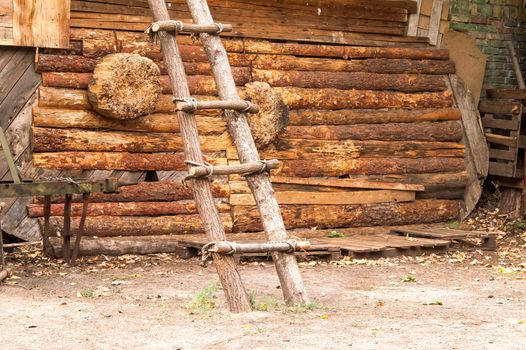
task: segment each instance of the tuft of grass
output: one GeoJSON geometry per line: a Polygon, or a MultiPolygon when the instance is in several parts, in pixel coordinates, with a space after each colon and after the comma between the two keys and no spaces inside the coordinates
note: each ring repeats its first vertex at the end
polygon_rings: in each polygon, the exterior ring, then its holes
{"type": "Polygon", "coordinates": [[[214,282],[207,286],[197,293],[193,300],[189,306],[192,309],[197,310],[203,312],[208,312],[216,307],[216,302],[218,298],[216,294],[219,291],[220,287],[218,282],[214,282]]]}
{"type": "Polygon", "coordinates": [[[460,227],[461,223],[458,221],[453,221],[449,222],[446,226],[447,228],[452,229],[458,229],[460,227]]]}
{"type": "Polygon", "coordinates": [[[303,304],[299,304],[292,306],[288,307],[287,310],[289,312],[297,313],[301,313],[315,310],[320,308],[320,306],[315,302],[309,302],[311,303],[303,304]]]}
{"type": "Polygon", "coordinates": [[[339,238],[344,237],[344,234],[340,232],[336,231],[332,231],[326,235],[328,236],[326,237],[331,238],[339,238]]]}
{"type": "Polygon", "coordinates": [[[271,312],[275,310],[279,307],[279,302],[274,298],[268,295],[263,295],[258,299],[255,293],[251,292],[249,296],[250,302],[252,306],[253,309],[259,311],[271,312]]]}
{"type": "Polygon", "coordinates": [[[79,292],[79,293],[81,297],[90,298],[95,297],[95,291],[92,289],[84,289],[79,292]]]}
{"type": "Polygon", "coordinates": [[[412,275],[406,275],[402,277],[401,276],[401,281],[404,282],[409,282],[413,283],[417,281],[416,277],[412,275]]]}

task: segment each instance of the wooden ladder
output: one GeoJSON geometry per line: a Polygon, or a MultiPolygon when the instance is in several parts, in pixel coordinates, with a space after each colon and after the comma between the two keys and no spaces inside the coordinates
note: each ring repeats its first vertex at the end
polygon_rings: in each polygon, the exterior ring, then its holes
{"type": "Polygon", "coordinates": [[[214,261],[230,310],[234,312],[251,311],[251,306],[237,269],[233,255],[234,247],[239,252],[243,250],[242,245],[234,243],[222,250],[220,244],[226,242],[226,235],[213,200],[209,179],[212,174],[244,174],[258,207],[265,232],[269,241],[274,241],[260,248],[271,252],[279,278],[285,301],[289,305],[309,303],[309,299],[304,286],[296,259],[293,252],[303,246],[297,242],[287,241],[287,233],[268,174],[269,170],[279,165],[278,161],[261,161],[246,118],[246,112],[258,112],[258,107],[247,101],[242,101],[238,95],[226,51],[219,36],[220,32],[232,30],[232,26],[214,22],[207,4],[206,0],[186,0],[194,23],[190,24],[171,20],[164,0],[148,0],[154,23],[149,27],[148,32],[159,36],[165,65],[169,75],[178,117],[187,163],[193,166],[189,170],[189,175],[195,200],[209,241],[208,247],[214,261]],[[200,147],[198,132],[194,111],[211,108],[223,109],[229,130],[237,150],[241,164],[236,166],[214,166],[205,162],[200,147]],[[220,101],[198,101],[191,97],[182,60],[176,41],[176,35],[180,32],[192,33],[199,36],[209,60],[219,95],[220,101]],[[271,244],[277,242],[282,245],[271,244]]]}

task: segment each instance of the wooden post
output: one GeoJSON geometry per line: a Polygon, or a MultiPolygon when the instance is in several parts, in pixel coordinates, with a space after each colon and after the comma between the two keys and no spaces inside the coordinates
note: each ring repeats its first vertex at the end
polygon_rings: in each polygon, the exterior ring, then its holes
{"type": "MultiPolygon", "coordinates": [[[[234,257],[217,254],[213,254],[214,261],[225,295],[230,310],[234,312],[246,312],[251,311],[251,305],[237,269],[234,257]]],[[[222,241],[227,239],[213,199],[210,183],[207,178],[193,178],[191,181],[193,193],[209,241],[222,241]]],[[[164,62],[169,74],[171,87],[175,97],[180,98],[189,98],[190,94],[182,60],[173,34],[162,31],[158,33],[163,53],[164,62]]],[[[177,114],[183,141],[185,155],[188,160],[199,163],[204,162],[200,146],[196,120],[195,115],[178,110],[177,114]]],[[[164,0],[148,0],[155,21],[165,21],[170,19],[164,0]]]]}
{"type": "Polygon", "coordinates": [[[523,78],[519,62],[516,51],[514,47],[513,42],[509,41],[507,44],[512,60],[514,67],[515,73],[519,88],[520,90],[526,89],[526,85],[523,78]]]}
{"type": "MultiPolygon", "coordinates": [[[[246,177],[249,186],[254,195],[268,239],[272,241],[287,240],[287,235],[284,224],[274,192],[267,174],[255,174],[246,177]]],[[[240,100],[238,95],[226,52],[219,36],[202,33],[200,37],[212,69],[220,99],[225,100],[240,100]]],[[[287,253],[273,252],[272,255],[280,281],[286,304],[290,305],[297,304],[305,304],[310,301],[306,292],[295,256],[287,253]]],[[[225,114],[229,130],[235,144],[241,163],[256,162],[260,160],[245,114],[226,109],[225,114]]],[[[205,0],[187,0],[193,22],[197,24],[210,24],[214,23],[207,4],[205,0]]]]}

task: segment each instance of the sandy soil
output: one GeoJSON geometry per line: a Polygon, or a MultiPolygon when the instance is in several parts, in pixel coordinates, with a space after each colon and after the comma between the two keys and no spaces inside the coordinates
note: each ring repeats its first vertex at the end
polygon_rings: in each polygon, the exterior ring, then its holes
{"type": "Polygon", "coordinates": [[[26,260],[14,262],[15,277],[0,286],[0,349],[175,349],[341,349],[526,349],[526,261],[510,263],[507,267],[499,265],[498,257],[474,253],[470,257],[462,253],[441,257],[396,259],[373,261],[345,260],[338,263],[301,263],[302,271],[308,291],[315,302],[309,310],[303,307],[285,308],[274,268],[270,262],[249,262],[240,267],[246,287],[252,289],[257,297],[256,307],[270,311],[257,311],[247,314],[231,314],[226,311],[220,290],[216,293],[215,306],[207,311],[201,302],[191,307],[192,301],[203,288],[214,284],[218,280],[213,267],[201,268],[196,260],[184,261],[165,255],[139,257],[102,258],[82,261],[79,267],[71,268],[42,259],[37,252],[25,254],[26,260]]]}

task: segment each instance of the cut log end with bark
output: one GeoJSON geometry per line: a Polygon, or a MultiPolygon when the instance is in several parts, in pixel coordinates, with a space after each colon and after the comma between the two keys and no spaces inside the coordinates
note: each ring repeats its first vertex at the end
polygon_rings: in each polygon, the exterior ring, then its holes
{"type": "Polygon", "coordinates": [[[108,118],[121,119],[134,119],[152,113],[155,109],[157,101],[161,91],[160,76],[160,71],[157,65],[149,59],[136,54],[117,53],[106,56],[97,65],[94,70],[93,77],[88,89],[88,98],[95,111],[108,118]]]}
{"type": "Polygon", "coordinates": [[[263,148],[276,140],[280,134],[284,132],[289,122],[289,109],[280,93],[272,88],[268,83],[260,82],[253,82],[245,85],[245,99],[257,105],[260,109],[259,113],[255,114],[248,114],[247,117],[254,140],[258,148],[263,148]]]}

